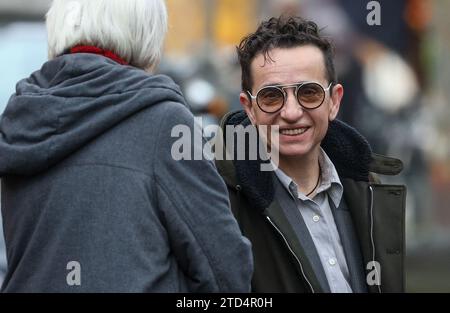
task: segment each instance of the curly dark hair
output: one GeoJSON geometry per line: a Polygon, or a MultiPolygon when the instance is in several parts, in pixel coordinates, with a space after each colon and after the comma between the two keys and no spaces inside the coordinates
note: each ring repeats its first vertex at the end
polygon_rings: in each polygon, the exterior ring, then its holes
{"type": "Polygon", "coordinates": [[[261,23],[256,31],[242,39],[237,49],[238,56],[242,72],[242,90],[251,90],[253,83],[251,72],[251,63],[256,56],[262,53],[266,61],[270,58],[269,51],[275,48],[291,48],[310,44],[316,46],[323,52],[325,63],[326,73],[326,77],[331,83],[335,83],[337,80],[333,59],[334,55],[334,50],[330,41],[321,36],[319,28],[314,22],[305,20],[299,17],[282,16],[278,18],[273,17],[268,20],[261,23]]]}

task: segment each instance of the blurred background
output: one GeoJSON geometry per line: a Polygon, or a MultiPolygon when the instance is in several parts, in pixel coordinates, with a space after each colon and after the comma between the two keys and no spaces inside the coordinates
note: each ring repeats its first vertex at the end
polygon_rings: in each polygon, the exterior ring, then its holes
{"type": "MultiPolygon", "coordinates": [[[[254,30],[262,19],[283,13],[301,16],[315,21],[332,40],[336,48],[336,64],[340,80],[346,90],[341,108],[340,118],[358,129],[371,143],[375,152],[401,158],[406,168],[398,177],[381,177],[385,182],[408,185],[406,226],[407,230],[407,292],[450,292],[450,60],[450,20],[446,17],[450,9],[450,0],[378,0],[381,7],[381,26],[371,26],[367,24],[368,9],[366,0],[167,0],[170,19],[170,29],[166,42],[165,57],[157,71],[169,75],[181,86],[194,114],[202,118],[203,126],[216,125],[221,117],[230,110],[239,109],[240,71],[235,50],[243,36],[254,30]]],[[[44,17],[51,0],[0,0],[0,115],[14,90],[16,82],[41,67],[47,58],[44,17]]],[[[0,282],[6,265],[3,245],[0,239],[0,282]]]]}

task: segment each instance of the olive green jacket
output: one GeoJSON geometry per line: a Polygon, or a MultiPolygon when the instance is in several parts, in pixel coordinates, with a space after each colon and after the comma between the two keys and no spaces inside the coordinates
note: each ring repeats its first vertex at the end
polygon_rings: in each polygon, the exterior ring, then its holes
{"type": "MultiPolygon", "coordinates": [[[[403,292],[405,283],[404,259],[405,255],[405,204],[406,188],[402,186],[381,184],[374,174],[393,175],[400,173],[402,166],[401,161],[372,153],[369,145],[365,139],[351,127],[339,121],[334,121],[330,125],[326,138],[322,141],[322,147],[335,165],[344,188],[343,201],[339,208],[334,208],[333,213],[340,234],[350,273],[351,286],[354,292],[403,292]]],[[[223,156],[216,161],[217,167],[228,187],[232,211],[238,221],[244,236],[251,240],[254,259],[254,273],[252,281],[252,291],[260,292],[330,292],[324,273],[323,269],[308,233],[297,233],[290,224],[286,208],[293,204],[273,173],[260,171],[260,164],[264,161],[234,160],[223,156]]],[[[221,144],[226,145],[226,125],[251,125],[244,111],[227,114],[222,121],[221,126],[223,133],[221,144]]],[[[234,151],[228,151],[230,156],[234,151]]]]}

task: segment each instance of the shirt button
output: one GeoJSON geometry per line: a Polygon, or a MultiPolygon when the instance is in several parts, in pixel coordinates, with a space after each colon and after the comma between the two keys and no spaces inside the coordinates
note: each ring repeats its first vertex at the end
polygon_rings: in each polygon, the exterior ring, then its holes
{"type": "Polygon", "coordinates": [[[335,258],[331,258],[329,259],[329,263],[331,266],[335,266],[337,262],[335,258]]]}
{"type": "Polygon", "coordinates": [[[320,217],[318,215],[314,215],[316,216],[313,216],[313,221],[316,222],[316,223],[320,221],[320,217]]]}

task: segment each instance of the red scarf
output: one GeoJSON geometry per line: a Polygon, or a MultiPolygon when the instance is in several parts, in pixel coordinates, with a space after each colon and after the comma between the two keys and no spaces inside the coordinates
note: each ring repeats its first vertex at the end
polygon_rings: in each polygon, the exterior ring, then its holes
{"type": "Polygon", "coordinates": [[[95,54],[102,55],[113,60],[118,63],[124,65],[129,65],[128,63],[116,54],[111,51],[102,49],[94,46],[88,46],[80,45],[74,47],[70,49],[70,53],[91,53],[95,54]]]}

